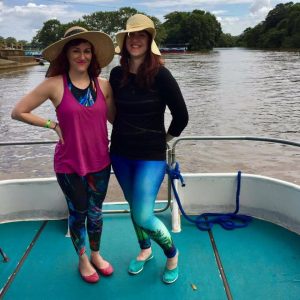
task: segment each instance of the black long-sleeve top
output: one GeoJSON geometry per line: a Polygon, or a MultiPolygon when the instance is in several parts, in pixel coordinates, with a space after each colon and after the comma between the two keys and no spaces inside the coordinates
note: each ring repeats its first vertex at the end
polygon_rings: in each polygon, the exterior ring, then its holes
{"type": "Polygon", "coordinates": [[[130,74],[128,82],[125,86],[121,87],[121,81],[123,73],[121,66],[118,66],[112,69],[109,80],[113,91],[116,108],[116,117],[113,126],[110,151],[113,154],[124,156],[131,159],[154,160],[162,160],[166,159],[166,133],[164,121],[164,114],[167,105],[172,115],[172,120],[167,132],[171,135],[176,137],[179,136],[188,123],[188,112],[180,89],[175,79],[167,68],[161,67],[155,78],[154,84],[150,89],[140,88],[135,81],[136,74],[130,74]]]}

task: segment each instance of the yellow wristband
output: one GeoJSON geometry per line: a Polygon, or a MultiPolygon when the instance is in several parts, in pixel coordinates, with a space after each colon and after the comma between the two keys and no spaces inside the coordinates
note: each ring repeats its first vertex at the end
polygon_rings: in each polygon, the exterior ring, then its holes
{"type": "Polygon", "coordinates": [[[52,120],[48,119],[44,127],[46,128],[50,128],[51,121],[52,120]]]}

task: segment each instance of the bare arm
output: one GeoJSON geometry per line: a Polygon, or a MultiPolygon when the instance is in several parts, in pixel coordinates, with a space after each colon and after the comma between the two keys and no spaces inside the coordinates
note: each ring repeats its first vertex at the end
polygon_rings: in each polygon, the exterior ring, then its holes
{"type": "Polygon", "coordinates": [[[60,85],[60,79],[56,77],[57,78],[50,78],[46,79],[36,87],[27,94],[20,99],[15,106],[12,111],[11,116],[12,118],[23,122],[29,124],[40,127],[48,127],[55,130],[62,140],[61,132],[59,126],[53,121],[48,122],[45,118],[32,113],[32,111],[44,103],[48,99],[50,99],[55,107],[59,104],[62,96],[62,91],[60,85]]]}
{"type": "Polygon", "coordinates": [[[107,119],[112,125],[115,117],[115,105],[114,105],[112,89],[108,80],[101,78],[99,78],[99,83],[102,91],[105,97],[105,99],[107,107],[107,119]]]}

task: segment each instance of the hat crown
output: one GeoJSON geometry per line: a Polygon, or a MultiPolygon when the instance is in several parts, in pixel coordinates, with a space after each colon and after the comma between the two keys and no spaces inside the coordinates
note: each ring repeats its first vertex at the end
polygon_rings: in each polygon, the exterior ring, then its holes
{"type": "Polygon", "coordinates": [[[88,31],[84,28],[79,26],[74,26],[66,30],[65,35],[64,33],[64,38],[71,36],[75,34],[82,33],[82,32],[86,32],[88,31]]]}
{"type": "Polygon", "coordinates": [[[126,30],[128,30],[140,27],[148,28],[152,28],[155,29],[154,24],[152,20],[146,16],[141,14],[135,14],[128,19],[126,25],[126,30]]]}

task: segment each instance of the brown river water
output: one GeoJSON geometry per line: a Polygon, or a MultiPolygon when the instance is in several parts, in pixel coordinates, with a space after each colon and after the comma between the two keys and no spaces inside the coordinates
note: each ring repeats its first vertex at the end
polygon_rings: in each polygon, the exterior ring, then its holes
{"type": "MultiPolygon", "coordinates": [[[[169,54],[164,56],[165,63],[179,83],[189,111],[190,121],[182,136],[248,136],[265,137],[300,142],[300,52],[267,51],[233,48],[231,49],[219,49],[206,53],[169,54]]],[[[234,172],[239,171],[264,175],[300,184],[300,148],[266,142],[246,141],[185,141],[178,144],[176,149],[177,159],[183,172],[234,172]]],[[[56,140],[55,133],[50,130],[34,127],[10,119],[11,109],[21,96],[43,80],[47,69],[46,65],[0,71],[0,134],[1,142],[56,140]]],[[[52,164],[54,145],[0,146],[0,180],[18,178],[50,177],[54,176],[52,164]]],[[[121,193],[112,175],[108,196],[108,200],[122,201],[121,193]]],[[[36,110],[38,114],[55,119],[55,113],[49,100],[36,110]]],[[[118,64],[118,57],[115,57],[112,63],[102,71],[102,76],[108,78],[111,68],[118,64]]],[[[165,198],[166,185],[164,182],[159,198],[165,198]]],[[[166,127],[170,123],[171,115],[166,111],[166,127]]]]}

